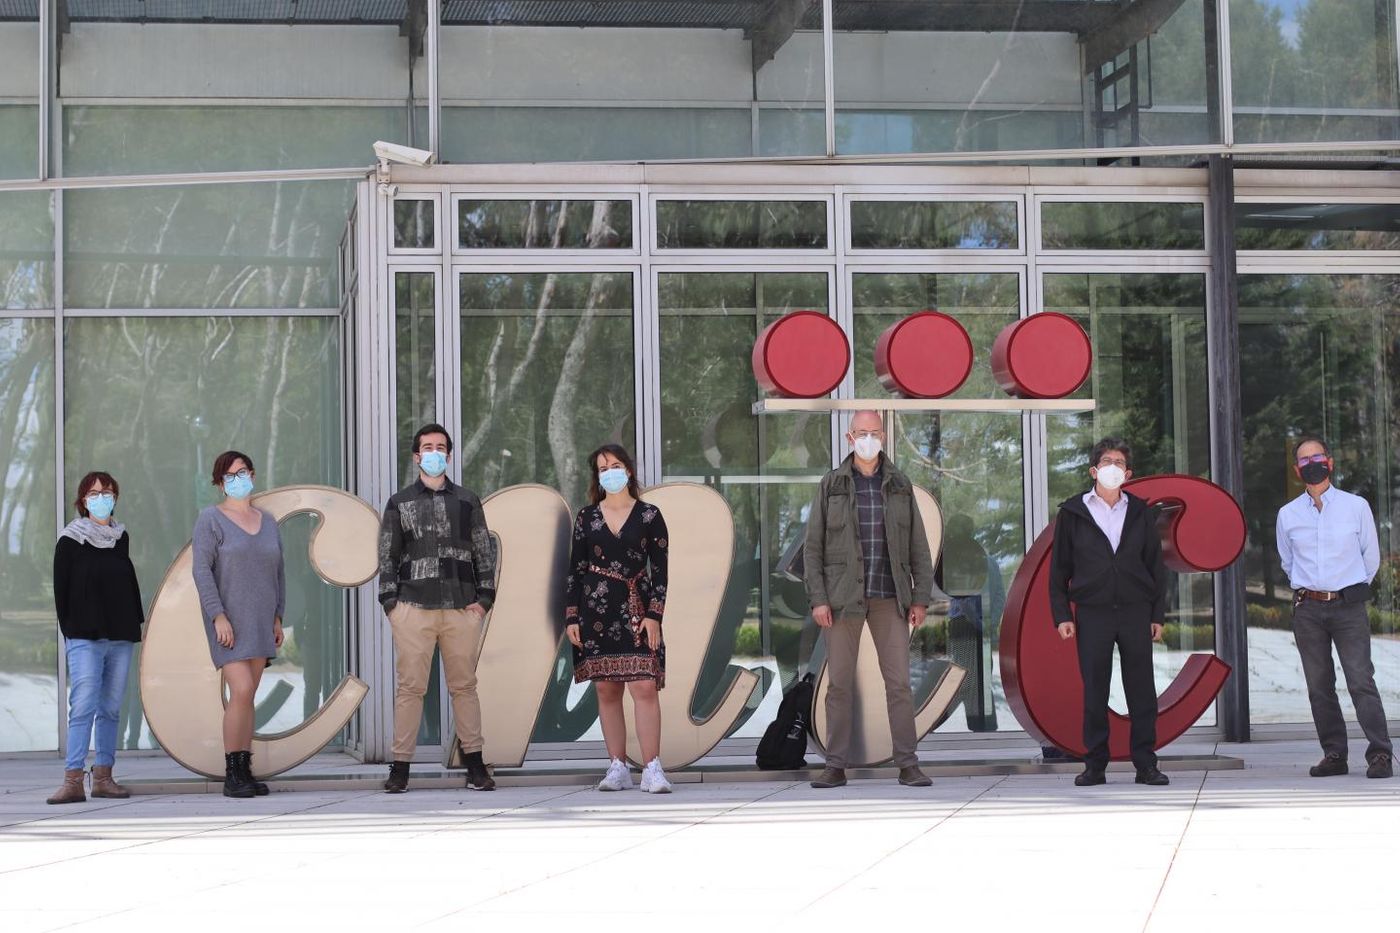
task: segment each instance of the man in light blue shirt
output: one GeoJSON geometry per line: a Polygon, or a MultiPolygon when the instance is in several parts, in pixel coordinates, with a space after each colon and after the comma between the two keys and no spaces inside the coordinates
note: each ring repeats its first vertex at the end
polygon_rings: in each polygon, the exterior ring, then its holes
{"type": "Polygon", "coordinates": [[[1371,653],[1371,634],[1366,604],[1380,561],[1377,531],[1370,507],[1366,500],[1332,486],[1330,479],[1334,464],[1329,447],[1320,437],[1304,437],[1294,448],[1294,470],[1306,485],[1306,492],[1282,507],[1276,519],[1276,542],[1282,565],[1294,594],[1293,629],[1305,676],[1312,713],[1325,758],[1309,771],[1314,778],[1346,774],[1348,749],[1347,728],[1337,695],[1332,650],[1334,643],[1360,725],[1367,738],[1368,778],[1391,778],[1393,752],[1386,717],[1375,681],[1371,653]]]}

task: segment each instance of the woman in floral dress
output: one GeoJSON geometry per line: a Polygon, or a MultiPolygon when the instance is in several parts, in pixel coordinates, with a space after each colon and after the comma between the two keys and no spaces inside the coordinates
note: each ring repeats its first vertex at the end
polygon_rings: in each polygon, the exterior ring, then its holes
{"type": "Polygon", "coordinates": [[[609,443],[589,456],[591,504],[580,511],[575,521],[566,591],[566,631],[573,646],[575,682],[594,682],[610,767],[597,788],[604,791],[631,789],[634,785],[626,760],[626,726],[622,704],[624,691],[630,692],[634,704],[638,737],[645,763],[640,788],[648,793],[669,793],[672,789],[659,760],[661,720],[658,692],[665,682],[665,649],[662,637],[662,619],[666,601],[668,534],[659,508],[641,501],[632,458],[623,447],[609,443]]]}

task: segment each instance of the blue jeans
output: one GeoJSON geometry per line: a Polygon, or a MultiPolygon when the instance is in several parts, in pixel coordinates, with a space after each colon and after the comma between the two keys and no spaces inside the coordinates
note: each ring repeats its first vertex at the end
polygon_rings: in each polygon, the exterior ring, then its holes
{"type": "Polygon", "coordinates": [[[82,771],[95,730],[95,765],[111,767],[114,762],[120,711],[135,643],[126,641],[66,639],[66,656],[70,687],[66,769],[82,771]]]}

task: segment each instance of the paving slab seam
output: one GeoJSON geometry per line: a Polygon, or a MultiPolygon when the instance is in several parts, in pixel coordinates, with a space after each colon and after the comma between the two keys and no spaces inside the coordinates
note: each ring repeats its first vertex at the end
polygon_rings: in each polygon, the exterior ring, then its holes
{"type": "MultiPolygon", "coordinates": [[[[135,805],[146,802],[134,797],[122,800],[114,800],[110,803],[84,807],[80,810],[75,811],[66,809],[68,805],[57,805],[43,816],[21,819],[11,823],[0,823],[0,836],[4,835],[6,831],[12,831],[24,826],[71,817],[75,812],[84,814],[93,813],[135,805]]],[[[89,803],[104,798],[88,798],[89,803]]]]}
{"type": "Polygon", "coordinates": [[[998,780],[983,789],[948,813],[939,818],[921,833],[882,855],[865,868],[854,874],[800,908],[798,914],[805,913],[823,900],[831,896],[872,871],[883,862],[929,834],[945,823],[949,821],[996,788],[1007,782],[1009,776],[1001,776],[998,780]]]}
{"type": "Polygon", "coordinates": [[[5,875],[55,865],[146,847],[180,839],[186,839],[241,826],[247,826],[291,815],[298,815],[331,806],[342,801],[337,799],[324,801],[310,806],[274,814],[268,814],[254,818],[203,828],[192,832],[175,834],[157,839],[149,839],[109,849],[58,859],[52,861],[32,864],[10,869],[0,869],[0,875],[5,875]]]}
{"type": "Polygon", "coordinates": [[[1153,915],[1164,891],[1186,835],[1200,803],[1204,788],[1211,772],[1205,772],[1201,776],[1192,804],[1177,840],[1173,847],[1171,856],[1157,891],[1143,924],[1143,933],[1150,927],[1153,915]]]}
{"type": "Polygon", "coordinates": [[[670,838],[688,830],[778,795],[804,783],[799,781],[784,784],[761,796],[740,802],[711,814],[702,819],[691,822],[655,837],[649,837],[627,846],[601,855],[595,859],[496,893],[424,922],[418,926],[437,924],[449,918],[542,883],[556,879],[600,864],[613,858],[662,840],[670,838]]]}

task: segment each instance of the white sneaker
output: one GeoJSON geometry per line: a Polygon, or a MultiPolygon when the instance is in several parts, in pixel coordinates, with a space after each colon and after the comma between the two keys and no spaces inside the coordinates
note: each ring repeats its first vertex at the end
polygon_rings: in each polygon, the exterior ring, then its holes
{"type": "Polygon", "coordinates": [[[641,790],[646,793],[661,794],[668,794],[672,792],[672,786],[665,774],[658,758],[655,758],[644,767],[641,779],[641,790]]]}
{"type": "Polygon", "coordinates": [[[628,766],[625,761],[613,759],[605,776],[597,785],[598,791],[620,791],[633,789],[635,785],[628,766]]]}

